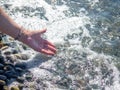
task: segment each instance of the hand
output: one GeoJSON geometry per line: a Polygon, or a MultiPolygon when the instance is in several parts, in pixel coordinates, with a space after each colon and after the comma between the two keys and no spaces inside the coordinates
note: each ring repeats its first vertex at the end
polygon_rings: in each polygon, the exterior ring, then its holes
{"type": "Polygon", "coordinates": [[[42,34],[46,32],[46,29],[43,30],[33,31],[28,30],[30,31],[26,32],[24,32],[24,36],[22,37],[20,41],[21,41],[27,45],[32,48],[36,51],[49,55],[54,55],[56,53],[56,49],[54,45],[50,42],[42,38],[41,35],[42,34]]]}

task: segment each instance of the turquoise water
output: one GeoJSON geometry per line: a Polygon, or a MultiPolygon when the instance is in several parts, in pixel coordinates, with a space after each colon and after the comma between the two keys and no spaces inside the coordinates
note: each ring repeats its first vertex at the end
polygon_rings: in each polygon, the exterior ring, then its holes
{"type": "MultiPolygon", "coordinates": [[[[15,21],[26,28],[33,30],[41,29],[47,27],[48,31],[45,35],[46,38],[55,44],[58,49],[58,54],[51,58],[52,59],[47,59],[48,61],[37,64],[36,63],[38,59],[46,60],[45,56],[37,57],[35,61],[31,62],[35,64],[33,68],[30,68],[30,70],[34,70],[33,73],[38,78],[42,78],[44,77],[43,81],[48,87],[43,87],[47,90],[61,90],[119,90],[120,84],[119,74],[120,66],[120,9],[120,5],[119,7],[120,1],[118,0],[16,0],[0,0],[0,4],[15,21]],[[45,74],[41,74],[42,71],[45,74]],[[48,76],[46,80],[46,75],[48,76]]],[[[40,90],[44,88],[40,87],[40,90]]],[[[27,66],[31,67],[31,63],[30,65],[27,66]]]]}

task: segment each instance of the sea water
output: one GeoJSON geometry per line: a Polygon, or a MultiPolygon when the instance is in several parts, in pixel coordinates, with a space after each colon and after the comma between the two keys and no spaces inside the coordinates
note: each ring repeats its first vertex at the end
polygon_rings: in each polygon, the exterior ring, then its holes
{"type": "MultiPolygon", "coordinates": [[[[35,52],[34,56],[27,62],[29,71],[30,69],[33,74],[35,79],[33,81],[35,85],[35,90],[119,90],[120,86],[120,78],[119,80],[120,74],[119,72],[120,68],[120,12],[120,5],[119,7],[120,1],[118,0],[0,0],[0,4],[6,11],[15,21],[17,23],[29,30],[36,30],[44,28],[47,28],[47,32],[44,34],[45,38],[55,44],[57,48],[57,54],[52,57],[48,56],[35,52]],[[41,83],[35,83],[39,79],[41,83]]],[[[25,84],[29,86],[30,82],[27,82],[25,84]]],[[[23,90],[31,90],[30,87],[23,90]]]]}

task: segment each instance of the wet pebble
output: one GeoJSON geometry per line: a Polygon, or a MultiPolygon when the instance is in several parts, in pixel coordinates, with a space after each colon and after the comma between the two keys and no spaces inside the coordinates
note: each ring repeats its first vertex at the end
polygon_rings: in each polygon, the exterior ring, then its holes
{"type": "Polygon", "coordinates": [[[16,86],[14,86],[9,89],[11,90],[21,90],[16,86]]]}
{"type": "Polygon", "coordinates": [[[0,75],[0,80],[6,80],[8,78],[6,76],[2,75],[0,75]]]}
{"type": "Polygon", "coordinates": [[[27,73],[25,77],[27,81],[31,81],[33,77],[33,75],[29,73],[28,75],[27,73]]]}
{"type": "Polygon", "coordinates": [[[13,63],[9,62],[6,61],[4,65],[7,66],[8,65],[12,67],[15,67],[13,63]]]}
{"type": "Polygon", "coordinates": [[[11,51],[6,51],[5,50],[4,55],[8,55],[12,54],[11,51]]]}
{"type": "Polygon", "coordinates": [[[4,64],[4,58],[1,54],[0,56],[0,63],[3,64],[4,64]]]}
{"type": "Polygon", "coordinates": [[[5,67],[4,65],[4,70],[6,71],[15,69],[10,65],[6,65],[5,67]]]}
{"type": "Polygon", "coordinates": [[[20,83],[24,83],[25,79],[24,77],[17,77],[17,79],[16,80],[20,83]]]}
{"type": "Polygon", "coordinates": [[[4,87],[3,85],[3,90],[9,90],[9,87],[5,85],[4,87]]]}
{"type": "Polygon", "coordinates": [[[4,80],[0,80],[0,86],[2,86],[6,85],[6,82],[4,80]]]}
{"type": "Polygon", "coordinates": [[[12,71],[7,71],[3,74],[7,76],[7,78],[10,78],[8,79],[13,78],[17,78],[17,73],[15,71],[11,70],[12,71]]]}
{"type": "Polygon", "coordinates": [[[20,90],[24,90],[22,89],[26,86],[23,84],[19,84],[18,86],[20,90]]]}
{"type": "Polygon", "coordinates": [[[24,90],[23,89],[25,85],[23,84],[19,84],[18,86],[20,90],[24,90]]]}
{"type": "Polygon", "coordinates": [[[24,60],[28,60],[29,58],[29,56],[25,54],[14,54],[14,56],[18,59],[24,60]]]}
{"type": "Polygon", "coordinates": [[[8,55],[7,54],[6,59],[12,63],[15,63],[13,62],[17,61],[17,57],[16,59],[13,55],[8,55]]]}
{"type": "Polygon", "coordinates": [[[4,65],[0,63],[0,69],[3,69],[4,65]]]}
{"type": "Polygon", "coordinates": [[[100,87],[96,84],[93,84],[91,85],[93,89],[98,89],[100,87]]]}
{"type": "Polygon", "coordinates": [[[85,85],[85,81],[83,80],[76,80],[76,81],[80,86],[84,86],[85,85]]]}
{"type": "Polygon", "coordinates": [[[18,50],[14,49],[12,50],[12,54],[16,54],[19,53],[18,50]]]}
{"type": "Polygon", "coordinates": [[[0,74],[3,74],[4,72],[4,70],[0,70],[0,74]]]}
{"type": "Polygon", "coordinates": [[[19,62],[15,64],[15,67],[19,67],[23,69],[26,69],[27,65],[25,62],[19,62]]]}
{"type": "MultiPolygon", "coordinates": [[[[17,43],[15,42],[12,43],[7,41],[7,44],[2,43],[2,45],[0,49],[0,90],[21,90],[16,86],[14,86],[9,89],[9,86],[8,85],[12,83],[14,80],[18,81],[18,83],[24,83],[24,80],[26,80],[26,78],[21,76],[23,75],[23,72],[25,72],[27,64],[26,66],[26,63],[22,62],[17,62],[18,60],[16,59],[26,60],[30,57],[27,56],[29,55],[23,54],[22,55],[18,49],[16,49],[16,47],[19,48],[16,46],[17,44],[12,45],[13,43],[17,43]],[[16,57],[15,55],[20,55],[16,57]]],[[[28,76],[28,79],[30,79],[30,76],[28,76]]]]}
{"type": "Polygon", "coordinates": [[[7,3],[5,4],[4,5],[5,8],[8,8],[13,5],[7,3]]]}
{"type": "Polygon", "coordinates": [[[20,73],[24,72],[24,70],[23,69],[19,67],[15,67],[15,70],[20,73]]]}
{"type": "Polygon", "coordinates": [[[5,46],[1,48],[2,51],[9,48],[8,46],[5,46]]]}
{"type": "Polygon", "coordinates": [[[64,88],[68,88],[70,83],[72,82],[71,79],[63,77],[64,78],[60,78],[62,79],[56,82],[56,84],[59,86],[57,87],[64,88]]]}
{"type": "Polygon", "coordinates": [[[29,49],[27,48],[29,47],[24,44],[22,44],[23,49],[25,50],[29,49]]]}

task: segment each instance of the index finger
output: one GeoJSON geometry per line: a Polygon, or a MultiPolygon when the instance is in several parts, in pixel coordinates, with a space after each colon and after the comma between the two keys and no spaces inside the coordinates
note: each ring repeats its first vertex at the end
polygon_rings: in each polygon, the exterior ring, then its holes
{"type": "Polygon", "coordinates": [[[40,52],[48,55],[54,55],[55,53],[49,50],[41,49],[40,52]]]}
{"type": "Polygon", "coordinates": [[[54,47],[56,46],[50,42],[46,40],[45,39],[45,43],[54,47]]]}

